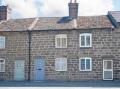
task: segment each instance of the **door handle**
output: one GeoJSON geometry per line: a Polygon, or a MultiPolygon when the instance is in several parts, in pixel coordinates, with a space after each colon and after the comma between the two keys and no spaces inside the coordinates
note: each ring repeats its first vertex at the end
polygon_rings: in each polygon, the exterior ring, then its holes
{"type": "Polygon", "coordinates": [[[39,70],[43,70],[41,69],[36,69],[39,70]]]}

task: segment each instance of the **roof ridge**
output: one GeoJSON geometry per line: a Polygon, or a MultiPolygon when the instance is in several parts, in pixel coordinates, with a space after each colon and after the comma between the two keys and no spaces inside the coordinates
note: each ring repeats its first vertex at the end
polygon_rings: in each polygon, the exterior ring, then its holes
{"type": "MultiPolygon", "coordinates": [[[[11,19],[10,19],[6,21],[15,20],[25,20],[29,19],[42,18],[59,18],[68,17],[70,16],[63,16],[59,17],[39,17],[27,18],[23,18],[11,19]]],[[[96,15],[92,16],[78,16],[78,18],[81,17],[97,17],[104,16],[108,16],[106,15],[96,15]]]]}

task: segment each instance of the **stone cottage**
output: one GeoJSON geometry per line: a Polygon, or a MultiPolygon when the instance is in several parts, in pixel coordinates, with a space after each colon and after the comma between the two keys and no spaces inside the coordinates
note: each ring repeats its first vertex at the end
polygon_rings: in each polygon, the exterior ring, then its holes
{"type": "Polygon", "coordinates": [[[70,0],[72,1],[68,4],[69,8],[69,16],[65,17],[39,17],[35,18],[17,19],[8,19],[8,6],[0,6],[0,80],[30,80],[37,81],[46,80],[69,81],[92,80],[120,80],[120,11],[110,11],[107,15],[93,16],[78,16],[78,3],[75,1],[70,0]]]}

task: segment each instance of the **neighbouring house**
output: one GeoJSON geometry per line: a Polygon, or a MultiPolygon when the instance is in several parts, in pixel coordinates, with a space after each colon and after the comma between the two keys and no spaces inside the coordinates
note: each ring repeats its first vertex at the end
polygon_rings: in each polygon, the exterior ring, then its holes
{"type": "Polygon", "coordinates": [[[7,19],[8,14],[7,11],[8,6],[0,6],[0,63],[0,80],[48,80],[65,81],[69,81],[92,80],[120,80],[120,11],[110,11],[107,15],[93,16],[78,16],[78,3],[72,1],[68,4],[69,8],[69,16],[65,17],[39,17],[35,18],[17,19],[7,19]]]}

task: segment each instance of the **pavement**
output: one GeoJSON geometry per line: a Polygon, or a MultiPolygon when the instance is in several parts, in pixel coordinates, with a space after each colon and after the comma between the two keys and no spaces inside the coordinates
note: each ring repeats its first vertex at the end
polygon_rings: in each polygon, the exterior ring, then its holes
{"type": "Polygon", "coordinates": [[[0,81],[0,87],[119,87],[120,89],[120,81],[82,81],[72,82],[68,81],[70,82],[60,81],[0,81]]]}

